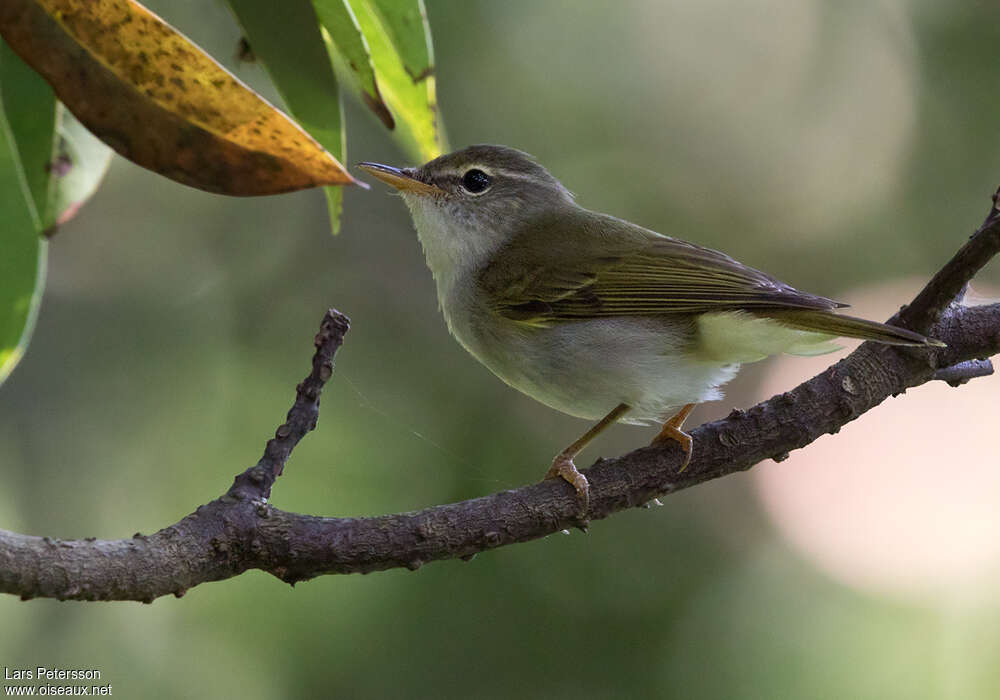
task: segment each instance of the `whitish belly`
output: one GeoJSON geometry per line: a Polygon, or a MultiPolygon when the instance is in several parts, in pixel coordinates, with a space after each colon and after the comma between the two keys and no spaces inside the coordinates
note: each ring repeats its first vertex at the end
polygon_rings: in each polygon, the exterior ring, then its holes
{"type": "Polygon", "coordinates": [[[693,362],[688,353],[693,330],[687,321],[637,318],[578,322],[538,329],[505,322],[497,328],[470,327],[467,337],[456,336],[469,351],[508,384],[547,405],[571,415],[596,421],[621,402],[633,408],[622,421],[639,423],[661,420],[682,405],[720,398],[719,387],[736,375],[739,365],[693,362]]]}

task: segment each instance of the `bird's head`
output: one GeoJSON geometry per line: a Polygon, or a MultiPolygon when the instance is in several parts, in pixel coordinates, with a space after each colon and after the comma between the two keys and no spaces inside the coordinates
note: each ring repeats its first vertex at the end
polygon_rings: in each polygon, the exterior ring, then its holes
{"type": "Polygon", "coordinates": [[[492,145],[476,145],[435,158],[419,167],[401,168],[370,162],[359,163],[360,168],[397,189],[410,209],[430,264],[436,277],[446,265],[456,266],[477,265],[517,233],[557,213],[564,207],[575,207],[571,194],[558,180],[526,153],[509,147],[492,145]]]}

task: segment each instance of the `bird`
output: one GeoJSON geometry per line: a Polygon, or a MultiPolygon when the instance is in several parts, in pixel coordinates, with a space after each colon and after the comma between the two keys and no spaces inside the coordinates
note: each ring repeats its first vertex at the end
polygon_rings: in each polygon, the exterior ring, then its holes
{"type": "Polygon", "coordinates": [[[599,434],[615,422],[661,425],[652,443],[678,442],[683,452],[682,472],[692,459],[693,443],[683,424],[696,404],[721,398],[721,387],[736,375],[741,365],[781,353],[813,355],[836,350],[836,337],[858,338],[896,345],[934,347],[944,343],[905,329],[838,313],[846,304],[799,290],[715,250],[650,230],[628,221],[582,207],[564,185],[530,155],[508,146],[475,145],[438,157],[418,167],[396,167],[374,162],[358,163],[361,169],[397,190],[408,208],[436,286],[439,304],[450,333],[472,355],[508,385],[558,411],[597,423],[555,456],[545,478],[562,478],[574,487],[582,514],[589,508],[589,483],[573,460],[599,434]]]}

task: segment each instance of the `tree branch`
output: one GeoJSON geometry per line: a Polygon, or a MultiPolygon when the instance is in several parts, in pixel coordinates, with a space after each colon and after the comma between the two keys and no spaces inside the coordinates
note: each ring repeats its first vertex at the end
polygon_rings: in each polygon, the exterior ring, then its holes
{"type": "Polygon", "coordinates": [[[960,386],[974,378],[990,376],[994,373],[993,363],[988,359],[977,359],[964,362],[948,367],[940,369],[935,372],[934,379],[944,381],[954,388],[960,386]]]}
{"type": "Polygon", "coordinates": [[[278,427],[274,437],[267,442],[264,454],[256,465],[237,476],[227,495],[240,500],[268,498],[275,480],[282,474],[284,466],[292,451],[301,439],[317,425],[319,410],[319,398],[323,387],[332,375],[334,366],[334,355],[341,345],[350,324],[349,318],[339,312],[329,309],[322,319],[319,332],[314,339],[316,350],[312,360],[312,371],[296,388],[296,399],[286,418],[286,422],[278,427]]]}
{"type": "MultiPolygon", "coordinates": [[[[91,539],[64,541],[0,531],[0,591],[30,598],[37,596],[85,600],[151,600],[166,594],[182,595],[189,588],[204,582],[225,579],[255,567],[291,583],[324,574],[366,572],[404,566],[414,569],[429,561],[473,555],[484,550],[541,537],[571,526],[586,527],[576,517],[578,503],[572,487],[556,479],[480,498],[409,513],[367,518],[324,518],[284,512],[265,502],[295,444],[317,423],[320,390],[333,371],[333,358],[348,328],[348,318],[331,309],[323,319],[310,375],[297,387],[296,401],[258,463],[238,476],[229,491],[172,526],[151,535],[111,541],[91,539]]],[[[590,519],[597,520],[664,495],[742,470],[768,458],[780,460],[824,434],[834,432],[888,398],[937,378],[957,384],[993,371],[986,358],[1000,352],[1000,303],[970,308],[957,303],[970,279],[1000,250],[1000,208],[997,195],[982,227],[892,321],[947,342],[947,348],[928,350],[865,343],[847,357],[796,388],[692,431],[696,453],[687,470],[680,474],[681,449],[671,444],[641,448],[615,459],[600,460],[586,472],[591,485],[590,519]]]]}
{"type": "Polygon", "coordinates": [[[970,239],[945,266],[940,269],[909,306],[904,308],[889,321],[918,332],[927,333],[940,315],[948,306],[962,299],[969,281],[1000,251],[1000,188],[992,195],[992,205],[983,223],[970,239]]]}

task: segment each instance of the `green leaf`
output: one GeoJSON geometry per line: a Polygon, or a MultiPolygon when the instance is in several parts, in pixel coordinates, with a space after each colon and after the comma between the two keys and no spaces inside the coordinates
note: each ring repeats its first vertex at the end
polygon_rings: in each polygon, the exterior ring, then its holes
{"type": "Polygon", "coordinates": [[[38,234],[51,232],[56,225],[71,217],[96,188],[107,169],[112,151],[87,132],[57,100],[50,86],[13,53],[5,42],[0,43],[0,204],[4,222],[0,230],[0,342],[0,383],[11,373],[23,353],[31,334],[44,286],[46,244],[38,234]]]}
{"type": "MultiPolygon", "coordinates": [[[[378,11],[373,0],[348,0],[369,47],[382,95],[396,119],[396,136],[414,158],[424,161],[440,155],[444,140],[438,125],[435,80],[429,60],[432,55],[425,23],[395,21],[390,25],[390,20],[378,11]],[[415,81],[410,75],[398,46],[413,46],[420,40],[426,47],[428,62],[421,79],[415,81]]],[[[417,60],[411,67],[421,65],[417,60]]],[[[398,19],[399,13],[391,15],[398,19]]]]}
{"type": "Polygon", "coordinates": [[[331,55],[336,61],[341,76],[347,79],[366,105],[370,108],[388,129],[393,130],[395,126],[394,118],[385,103],[379,89],[368,45],[347,0],[312,0],[319,21],[325,32],[324,37],[327,42],[331,55]]]}
{"type": "MultiPolygon", "coordinates": [[[[278,4],[272,0],[228,0],[254,55],[265,67],[291,114],[338,161],[343,162],[345,155],[344,128],[338,83],[310,0],[286,0],[278,4]]],[[[332,231],[338,231],[342,202],[342,188],[325,187],[332,231]]]]}
{"type": "Polygon", "coordinates": [[[42,233],[50,233],[54,227],[62,224],[74,216],[82,205],[93,195],[107,171],[114,152],[85,128],[61,103],[57,103],[56,120],[56,151],[49,168],[48,199],[42,223],[42,233]]]}
{"type": "Polygon", "coordinates": [[[5,42],[0,41],[0,88],[11,138],[10,145],[16,149],[16,164],[22,171],[22,176],[30,194],[28,203],[35,227],[39,232],[46,228],[44,220],[48,204],[49,168],[54,150],[54,140],[56,117],[56,98],[50,86],[20,59],[5,42]]]}
{"type": "Polygon", "coordinates": [[[0,228],[0,334],[0,382],[4,381],[19,361],[29,340],[37,313],[44,284],[46,257],[46,243],[38,235],[38,217],[31,187],[22,167],[19,153],[12,137],[11,126],[6,117],[0,99],[0,209],[3,213],[3,224],[0,228]]]}
{"type": "Polygon", "coordinates": [[[391,39],[399,54],[404,68],[414,82],[420,82],[427,79],[433,71],[433,55],[429,25],[423,0],[373,0],[375,6],[391,39]]]}
{"type": "Polygon", "coordinates": [[[55,226],[69,219],[94,192],[108,167],[112,151],[84,128],[56,99],[51,87],[16,55],[5,42],[0,42],[0,89],[12,144],[16,148],[17,163],[30,194],[29,207],[38,233],[51,233],[55,226]]]}

